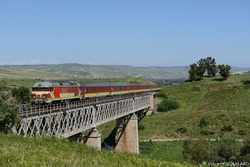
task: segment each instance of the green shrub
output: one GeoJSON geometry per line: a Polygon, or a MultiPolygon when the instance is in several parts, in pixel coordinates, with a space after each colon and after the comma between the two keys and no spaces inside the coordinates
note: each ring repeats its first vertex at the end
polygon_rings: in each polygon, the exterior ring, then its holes
{"type": "Polygon", "coordinates": [[[226,126],[228,125],[224,125],[222,129],[221,127],[221,131],[228,132],[232,131],[233,129],[234,128],[230,125],[226,126]]]}
{"type": "Polygon", "coordinates": [[[240,156],[238,158],[238,162],[250,162],[250,140],[248,139],[249,140],[245,140],[243,143],[243,145],[240,149],[240,156]]]}
{"type": "Polygon", "coordinates": [[[227,161],[228,162],[233,161],[235,162],[237,157],[239,156],[239,146],[234,141],[230,141],[228,140],[226,141],[225,141],[217,147],[214,151],[214,158],[217,159],[219,160],[217,161],[223,161],[223,162],[227,161]]]}
{"type": "Polygon", "coordinates": [[[243,81],[244,87],[246,89],[250,89],[250,80],[246,80],[248,81],[243,81]]]}
{"type": "Polygon", "coordinates": [[[205,130],[202,130],[201,133],[203,135],[214,135],[214,132],[205,130]]]}
{"type": "Polygon", "coordinates": [[[248,139],[244,141],[242,147],[239,141],[238,143],[235,139],[228,138],[226,139],[222,139],[221,141],[211,142],[204,140],[193,140],[185,141],[183,147],[184,147],[184,151],[182,153],[184,158],[189,162],[196,165],[200,164],[205,161],[206,162],[212,162],[216,163],[225,162],[250,162],[250,140],[248,139]]]}
{"type": "Polygon", "coordinates": [[[210,123],[204,119],[206,118],[202,118],[199,123],[199,127],[203,128],[204,127],[208,125],[210,123]]]}
{"type": "Polygon", "coordinates": [[[243,130],[239,130],[238,133],[238,135],[242,135],[243,136],[247,134],[247,132],[243,130]]]}
{"type": "Polygon", "coordinates": [[[193,141],[188,140],[186,142],[185,140],[183,147],[184,147],[184,151],[182,153],[185,159],[189,162],[195,165],[201,164],[203,162],[208,160],[209,158],[209,143],[205,140],[191,140],[193,141]]]}
{"type": "Polygon", "coordinates": [[[155,93],[155,97],[159,97],[164,99],[168,99],[168,97],[167,93],[165,89],[162,89],[161,91],[156,94],[155,93]]]}
{"type": "Polygon", "coordinates": [[[166,99],[162,101],[157,108],[158,111],[160,112],[164,112],[177,109],[180,107],[179,103],[177,101],[169,99],[166,99]]]}
{"type": "Polygon", "coordinates": [[[189,130],[185,127],[180,127],[182,128],[177,129],[177,132],[184,133],[185,133],[189,130]]]}
{"type": "Polygon", "coordinates": [[[144,124],[140,123],[138,125],[138,130],[144,130],[145,128],[144,124]]]}

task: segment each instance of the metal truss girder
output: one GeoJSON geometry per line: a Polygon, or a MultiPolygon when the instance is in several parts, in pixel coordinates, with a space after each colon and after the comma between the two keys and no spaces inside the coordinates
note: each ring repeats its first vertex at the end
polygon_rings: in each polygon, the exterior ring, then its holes
{"type": "Polygon", "coordinates": [[[146,108],[150,107],[150,95],[144,96],[126,99],[104,103],[80,107],[72,109],[67,109],[56,112],[40,114],[41,115],[35,115],[22,118],[20,124],[16,126],[15,133],[19,135],[30,136],[37,136],[54,135],[60,137],[69,137],[100,125],[105,123],[125,116],[136,112],[146,108]]]}

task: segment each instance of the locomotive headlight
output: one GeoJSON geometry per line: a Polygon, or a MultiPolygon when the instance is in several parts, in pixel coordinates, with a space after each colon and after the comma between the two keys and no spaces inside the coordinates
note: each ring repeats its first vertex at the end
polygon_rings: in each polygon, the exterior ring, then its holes
{"type": "Polygon", "coordinates": [[[33,98],[36,98],[36,94],[31,94],[32,99],[33,98]]]}
{"type": "Polygon", "coordinates": [[[48,99],[46,98],[51,98],[50,94],[48,92],[47,94],[43,94],[42,97],[42,98],[46,99],[44,98],[48,99]]]}

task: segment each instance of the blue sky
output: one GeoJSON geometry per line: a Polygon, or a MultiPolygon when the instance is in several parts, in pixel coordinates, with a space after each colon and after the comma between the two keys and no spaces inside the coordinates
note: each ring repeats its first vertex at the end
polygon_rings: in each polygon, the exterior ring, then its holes
{"type": "Polygon", "coordinates": [[[196,62],[201,58],[212,57],[216,59],[217,64],[228,64],[232,66],[246,67],[250,67],[250,0],[244,0],[129,0],[52,0],[0,0],[0,65],[13,64],[52,64],[71,63],[92,64],[146,66],[182,66],[189,65],[196,62]]]}

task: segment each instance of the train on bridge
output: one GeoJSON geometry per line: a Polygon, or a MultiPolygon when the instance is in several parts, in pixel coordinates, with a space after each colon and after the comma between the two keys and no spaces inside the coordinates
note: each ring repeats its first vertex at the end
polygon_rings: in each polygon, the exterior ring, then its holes
{"type": "Polygon", "coordinates": [[[161,85],[148,83],[92,83],[69,81],[42,81],[35,83],[32,87],[31,99],[31,103],[36,104],[49,104],[53,102],[60,102],[74,100],[78,100],[90,98],[101,97],[111,96],[124,94],[128,94],[146,92],[157,91],[161,90],[161,85]]]}

